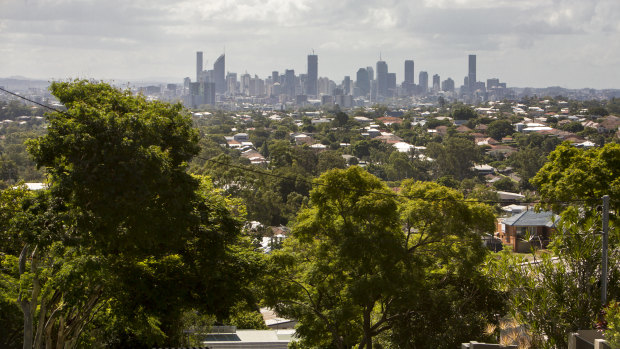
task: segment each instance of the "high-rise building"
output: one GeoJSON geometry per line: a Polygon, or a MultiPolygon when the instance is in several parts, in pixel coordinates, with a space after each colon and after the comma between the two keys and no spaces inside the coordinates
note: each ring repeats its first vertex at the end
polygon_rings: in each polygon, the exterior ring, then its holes
{"type": "Polygon", "coordinates": [[[454,80],[450,78],[448,78],[442,82],[442,91],[447,92],[454,92],[455,86],[454,80]]]}
{"type": "Polygon", "coordinates": [[[388,89],[387,85],[388,81],[388,67],[385,61],[380,60],[376,63],[377,79],[377,93],[379,97],[384,97],[388,95],[388,89]]]}
{"type": "Polygon", "coordinates": [[[498,88],[500,84],[500,82],[498,78],[490,78],[492,79],[487,79],[487,86],[486,84],[487,89],[491,89],[498,88]]]}
{"type": "Polygon", "coordinates": [[[237,74],[235,73],[231,73],[229,72],[226,77],[227,83],[227,92],[231,95],[233,95],[237,93],[237,74]]]}
{"type": "Polygon", "coordinates": [[[468,74],[468,85],[466,85],[468,88],[469,93],[473,93],[475,90],[475,85],[477,81],[476,74],[476,55],[469,55],[468,74]]]}
{"type": "Polygon", "coordinates": [[[350,95],[351,93],[351,81],[350,76],[345,76],[343,82],[343,91],[344,95],[350,95]]]}
{"type": "Polygon", "coordinates": [[[405,61],[404,70],[404,82],[407,84],[414,84],[414,61],[412,60],[407,60],[405,61]]]}
{"type": "Polygon", "coordinates": [[[425,71],[421,71],[419,74],[419,84],[418,82],[419,88],[419,93],[422,94],[426,94],[428,90],[428,73],[425,71]]]}
{"type": "Polygon", "coordinates": [[[225,54],[223,54],[218,57],[213,66],[213,81],[215,84],[215,89],[216,93],[220,94],[224,94],[226,91],[225,68],[225,54]]]}
{"type": "Polygon", "coordinates": [[[396,73],[388,73],[387,76],[387,96],[395,96],[396,94],[396,73]]]}
{"type": "Polygon", "coordinates": [[[196,54],[196,82],[198,82],[201,80],[201,76],[203,69],[203,52],[201,51],[197,51],[196,54]]]}
{"type": "Polygon", "coordinates": [[[367,96],[370,91],[370,82],[369,75],[367,69],[363,68],[361,68],[357,71],[356,78],[356,83],[357,95],[359,96],[363,96],[363,97],[367,96]]]}
{"type": "Polygon", "coordinates": [[[318,77],[318,56],[313,54],[307,56],[307,67],[306,90],[306,95],[317,96],[318,94],[318,89],[317,85],[318,77]]]}
{"type": "Polygon", "coordinates": [[[278,71],[272,71],[272,82],[273,84],[277,83],[281,83],[279,73],[278,71]]]}
{"type": "Polygon", "coordinates": [[[374,68],[370,66],[366,67],[366,69],[368,73],[369,80],[372,81],[375,79],[374,74],[374,68]]]}
{"type": "Polygon", "coordinates": [[[291,97],[291,98],[295,97],[296,92],[295,79],[295,74],[294,70],[290,69],[291,70],[287,69],[286,71],[285,69],[285,74],[284,93],[291,97]]]}
{"type": "Polygon", "coordinates": [[[432,88],[433,92],[437,92],[440,91],[440,77],[438,74],[434,74],[433,77],[433,81],[432,88]]]}

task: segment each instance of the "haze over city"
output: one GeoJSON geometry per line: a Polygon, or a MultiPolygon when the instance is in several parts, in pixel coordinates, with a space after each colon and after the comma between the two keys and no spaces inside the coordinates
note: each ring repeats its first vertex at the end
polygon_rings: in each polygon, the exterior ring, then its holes
{"type": "Polygon", "coordinates": [[[395,73],[399,82],[403,80],[403,62],[408,59],[416,60],[416,69],[454,79],[459,85],[467,71],[467,54],[477,54],[478,79],[497,77],[511,86],[531,87],[560,86],[570,88],[618,88],[620,55],[620,24],[615,20],[620,11],[620,2],[614,0],[582,1],[571,0],[501,1],[482,0],[352,1],[297,0],[241,1],[145,1],[3,0],[0,6],[0,77],[19,76],[43,79],[81,78],[180,81],[183,77],[195,75],[195,51],[204,51],[207,67],[221,53],[226,52],[226,71],[255,74],[265,78],[275,70],[293,69],[300,72],[306,70],[306,56],[314,51],[319,57],[318,75],[340,80],[346,75],[353,76],[359,67],[372,66],[381,56],[395,73]]]}

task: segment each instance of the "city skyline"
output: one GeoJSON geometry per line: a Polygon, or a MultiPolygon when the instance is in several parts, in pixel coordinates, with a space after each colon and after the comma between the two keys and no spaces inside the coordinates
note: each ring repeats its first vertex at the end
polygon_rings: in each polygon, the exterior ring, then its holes
{"type": "Polygon", "coordinates": [[[172,3],[157,0],[129,2],[80,2],[72,0],[6,0],[0,4],[0,77],[19,76],[47,79],[82,78],[144,80],[163,78],[177,82],[185,76],[193,77],[194,58],[187,52],[204,51],[206,67],[211,67],[220,53],[226,52],[226,72],[247,73],[268,77],[274,69],[280,72],[290,69],[298,73],[307,72],[307,55],[320,55],[318,76],[340,81],[346,76],[354,77],[360,67],[374,66],[380,55],[400,82],[404,79],[404,60],[415,60],[415,75],[421,71],[453,78],[458,86],[468,73],[462,57],[476,53],[478,68],[476,73],[479,80],[497,77],[516,87],[619,88],[620,74],[620,26],[614,18],[620,13],[620,2],[609,0],[581,2],[566,0],[519,1],[463,0],[375,1],[328,3],[305,0],[269,0],[260,4],[249,1],[230,2],[215,0],[208,3],[189,0],[172,3]]]}

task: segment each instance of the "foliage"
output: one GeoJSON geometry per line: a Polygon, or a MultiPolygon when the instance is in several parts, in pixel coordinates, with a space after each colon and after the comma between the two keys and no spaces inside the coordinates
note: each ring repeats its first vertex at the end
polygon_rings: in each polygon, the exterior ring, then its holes
{"type": "Polygon", "coordinates": [[[478,116],[474,109],[469,106],[463,105],[458,105],[453,108],[451,115],[454,120],[467,120],[477,118],[478,116]]]}
{"type": "Polygon", "coordinates": [[[616,301],[612,301],[605,309],[605,320],[607,324],[607,328],[604,333],[606,341],[608,341],[612,348],[620,347],[620,305],[616,301]]]}
{"type": "Polygon", "coordinates": [[[441,143],[429,143],[427,150],[427,155],[435,160],[433,164],[436,173],[435,177],[450,175],[459,181],[466,178],[474,176],[472,170],[474,163],[480,159],[481,155],[479,150],[472,140],[465,138],[453,136],[448,138],[441,143]]]}
{"type": "MultiPolygon", "coordinates": [[[[620,160],[620,144],[610,143],[601,148],[597,148],[586,150],[576,148],[567,143],[563,143],[550,154],[547,162],[531,181],[537,187],[542,198],[549,201],[568,201],[578,199],[591,206],[597,205],[603,195],[609,195],[611,210],[617,210],[620,204],[620,160]]],[[[556,203],[551,206],[557,209],[561,205],[556,203]]]]}
{"type": "MultiPolygon", "coordinates": [[[[299,213],[291,238],[285,240],[283,249],[272,254],[269,264],[271,269],[264,280],[266,303],[282,315],[297,319],[301,346],[350,348],[356,345],[360,348],[371,348],[377,337],[385,336],[395,343],[420,343],[430,334],[419,332],[415,325],[443,316],[457,318],[468,315],[472,321],[452,333],[445,345],[451,347],[468,338],[479,338],[483,327],[497,310],[496,304],[478,302],[488,296],[489,288],[471,284],[466,280],[477,280],[478,267],[486,253],[480,242],[480,233],[493,231],[493,214],[489,207],[457,201],[463,197],[455,191],[432,183],[405,181],[403,188],[404,197],[399,200],[376,178],[356,166],[344,170],[333,170],[322,174],[310,196],[310,205],[299,213]],[[457,306],[453,297],[462,290],[457,306]],[[437,303],[430,302],[431,297],[437,295],[437,303]],[[446,290],[455,290],[454,294],[446,295],[446,290]]],[[[444,328],[438,328],[433,334],[439,338],[444,328]]]]}
{"type": "Polygon", "coordinates": [[[486,133],[491,137],[499,141],[506,136],[512,135],[515,131],[513,126],[511,122],[507,120],[495,120],[490,123],[487,128],[486,133]]]}
{"type": "Polygon", "coordinates": [[[146,100],[112,88],[108,85],[76,81],[64,83],[52,83],[51,90],[68,109],[49,115],[48,134],[28,143],[38,166],[45,167],[50,179],[50,189],[32,193],[20,188],[2,191],[0,206],[1,249],[13,262],[13,278],[20,282],[8,286],[9,294],[22,309],[24,347],[87,347],[106,344],[112,347],[178,345],[182,338],[181,314],[187,309],[193,308],[225,319],[230,307],[240,300],[249,297],[248,287],[260,264],[260,257],[253,252],[249,242],[240,238],[242,208],[239,203],[222,197],[207,178],[193,177],[186,173],[187,163],[198,151],[198,136],[180,105],[170,105],[146,100]],[[234,273],[236,278],[224,277],[234,273]]]}
{"type": "MultiPolygon", "coordinates": [[[[586,218],[575,208],[570,208],[563,215],[557,226],[557,232],[551,245],[554,257],[548,253],[538,254],[533,253],[534,262],[530,262],[503,252],[500,260],[492,262],[498,288],[509,293],[509,309],[518,322],[529,327],[536,345],[543,348],[567,347],[568,333],[581,329],[591,329],[601,308],[600,297],[600,283],[601,237],[595,233],[600,229],[600,220],[593,217],[586,218]]],[[[609,297],[614,300],[619,294],[618,281],[620,277],[618,266],[618,253],[612,253],[609,257],[609,297]]],[[[612,247],[617,245],[617,237],[609,240],[612,247]]]]}

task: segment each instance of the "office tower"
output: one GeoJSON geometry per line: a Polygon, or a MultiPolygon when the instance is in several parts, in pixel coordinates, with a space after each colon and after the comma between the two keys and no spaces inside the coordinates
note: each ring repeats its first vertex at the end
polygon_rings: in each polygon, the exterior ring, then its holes
{"type": "Polygon", "coordinates": [[[498,78],[490,78],[492,79],[487,79],[487,89],[491,89],[498,88],[500,84],[500,82],[498,78]]]}
{"type": "Polygon", "coordinates": [[[344,95],[350,95],[351,93],[351,81],[350,76],[345,76],[343,82],[343,89],[344,95]]]}
{"type": "Polygon", "coordinates": [[[450,78],[448,78],[442,82],[442,91],[447,92],[454,92],[455,86],[454,80],[450,78]]]}
{"type": "Polygon", "coordinates": [[[383,97],[387,96],[387,83],[388,67],[385,61],[380,60],[376,63],[377,79],[377,93],[379,97],[383,97]]]}
{"type": "Polygon", "coordinates": [[[318,88],[317,84],[318,78],[318,56],[313,54],[307,56],[307,67],[306,90],[306,95],[317,96],[318,94],[318,88]]]}
{"type": "Polygon", "coordinates": [[[406,60],[405,62],[404,83],[409,84],[413,85],[414,83],[414,61],[412,60],[406,60]]]}
{"type": "Polygon", "coordinates": [[[273,84],[277,83],[281,83],[280,76],[278,71],[272,71],[272,82],[273,84]]]}
{"type": "Polygon", "coordinates": [[[196,82],[198,82],[201,80],[201,76],[203,69],[203,53],[202,51],[198,51],[196,54],[196,82]]]}
{"type": "Polygon", "coordinates": [[[357,71],[356,78],[356,86],[359,91],[359,93],[358,91],[359,96],[367,96],[370,91],[370,82],[369,75],[367,69],[363,68],[361,68],[357,71]]]}
{"type": "Polygon", "coordinates": [[[295,75],[294,70],[290,69],[291,70],[287,69],[288,70],[285,70],[284,93],[288,95],[290,97],[294,97],[295,95],[296,90],[295,85],[295,75]]]}
{"type": "Polygon", "coordinates": [[[422,94],[426,94],[428,90],[428,73],[425,71],[421,71],[419,74],[419,93],[422,94]]]}
{"type": "Polygon", "coordinates": [[[235,73],[231,73],[229,72],[226,77],[226,81],[227,89],[228,94],[232,95],[236,94],[237,90],[237,74],[235,73]]]}
{"type": "Polygon", "coordinates": [[[223,54],[218,57],[213,66],[213,73],[212,80],[215,84],[215,89],[216,93],[220,94],[224,94],[226,91],[225,68],[225,54],[223,54]]]}
{"type": "Polygon", "coordinates": [[[372,81],[375,79],[374,76],[374,71],[373,67],[369,66],[367,67],[366,68],[366,69],[368,73],[369,80],[372,81]]]}
{"type": "Polygon", "coordinates": [[[387,96],[395,96],[396,86],[396,73],[388,73],[387,76],[387,96]]]}
{"type": "Polygon", "coordinates": [[[440,77],[438,74],[434,74],[433,77],[433,81],[432,88],[433,92],[438,92],[440,89],[440,77]]]}
{"type": "Polygon", "coordinates": [[[476,55],[469,55],[468,80],[468,85],[465,86],[469,88],[468,89],[469,93],[473,93],[475,90],[475,86],[477,81],[476,74],[476,55]]]}
{"type": "Polygon", "coordinates": [[[241,75],[240,88],[241,86],[240,90],[241,94],[248,96],[250,95],[250,85],[251,75],[246,72],[245,74],[241,75]]]}

